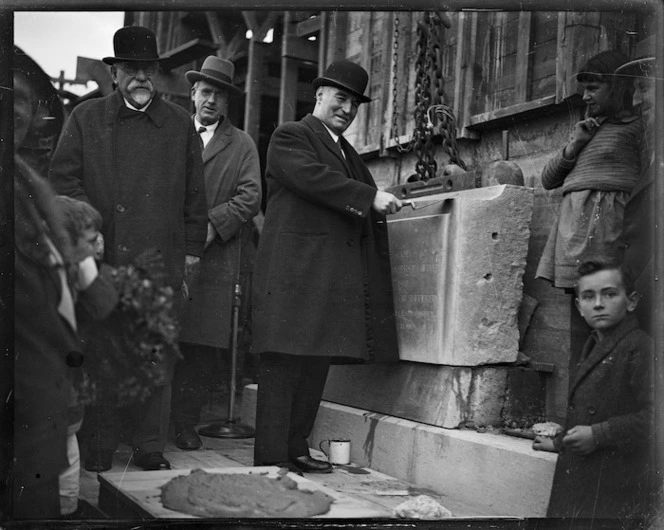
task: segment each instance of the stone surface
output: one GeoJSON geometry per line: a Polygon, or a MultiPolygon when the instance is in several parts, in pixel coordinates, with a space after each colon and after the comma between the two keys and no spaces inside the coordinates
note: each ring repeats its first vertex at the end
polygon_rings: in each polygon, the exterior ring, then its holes
{"type": "MultiPolygon", "coordinates": [[[[445,498],[454,499],[454,504],[472,506],[471,516],[488,516],[545,517],[557,454],[532,450],[532,440],[466,430],[453,430],[430,426],[369,411],[322,401],[309,446],[316,449],[322,440],[342,437],[351,440],[351,462],[434,491],[443,497],[442,503],[447,506],[445,498]]],[[[248,422],[256,418],[249,408],[255,407],[256,385],[248,385],[243,395],[242,417],[248,422]]]]}
{"type": "Polygon", "coordinates": [[[524,276],[524,295],[537,299],[537,307],[534,311],[528,327],[522,340],[521,349],[532,361],[555,364],[555,372],[547,377],[546,392],[546,416],[548,420],[563,423],[566,414],[570,348],[571,344],[570,333],[570,314],[572,310],[572,295],[552,286],[549,281],[534,276],[551,227],[555,219],[561,198],[560,192],[548,192],[540,188],[535,190],[533,215],[530,229],[531,233],[527,259],[526,272],[524,276]]]}
{"type": "Polygon", "coordinates": [[[503,185],[427,196],[414,199],[415,208],[405,207],[388,221],[400,356],[401,360],[457,366],[474,366],[515,361],[518,353],[519,334],[517,318],[522,295],[522,278],[525,268],[533,201],[533,189],[503,185]]]}
{"type": "Polygon", "coordinates": [[[331,366],[323,396],[325,400],[445,428],[456,428],[462,425],[500,425],[501,411],[507,384],[507,367],[466,368],[407,362],[392,364],[364,365],[339,365],[331,366]]]}
{"type": "Polygon", "coordinates": [[[481,187],[486,187],[507,184],[522,186],[524,185],[524,176],[522,171],[518,164],[512,161],[499,160],[488,164],[480,168],[481,180],[481,187]]]}

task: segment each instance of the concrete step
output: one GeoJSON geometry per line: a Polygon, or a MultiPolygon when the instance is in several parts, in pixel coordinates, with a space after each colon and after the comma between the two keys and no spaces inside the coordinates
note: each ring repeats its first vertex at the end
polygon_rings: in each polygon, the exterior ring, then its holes
{"type": "MultiPolygon", "coordinates": [[[[442,428],[356,408],[322,401],[310,443],[311,447],[318,448],[321,441],[328,439],[349,439],[351,443],[351,462],[433,491],[465,508],[466,516],[489,516],[544,517],[546,512],[557,455],[533,450],[531,440],[486,432],[442,428]]],[[[254,426],[257,385],[244,386],[241,419],[243,423],[254,426]]]]}

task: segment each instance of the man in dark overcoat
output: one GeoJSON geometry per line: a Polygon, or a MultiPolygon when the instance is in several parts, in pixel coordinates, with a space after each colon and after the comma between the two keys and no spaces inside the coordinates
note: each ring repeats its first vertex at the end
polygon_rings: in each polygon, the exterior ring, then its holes
{"type": "Polygon", "coordinates": [[[393,195],[377,189],[369,170],[342,134],[355,118],[359,104],[371,101],[364,94],[369,75],[361,66],[342,59],[331,64],[323,76],[314,80],[316,103],[313,112],[300,121],[282,124],[274,132],[268,149],[266,174],[267,190],[266,217],[258,248],[254,273],[253,298],[253,351],[260,354],[260,360],[254,461],[257,465],[280,464],[294,471],[327,473],[331,471],[331,464],[311,458],[306,440],[313,427],[331,360],[335,358],[353,362],[397,361],[398,356],[385,214],[398,212],[403,203],[393,195]]]}
{"type": "Polygon", "coordinates": [[[204,61],[200,71],[189,71],[184,75],[192,85],[191,97],[195,107],[194,123],[203,144],[203,159],[208,212],[206,248],[200,263],[200,270],[189,286],[189,299],[184,310],[180,346],[183,357],[176,365],[173,385],[172,418],[176,434],[176,444],[180,449],[193,450],[201,447],[201,441],[195,429],[198,422],[206,391],[215,380],[227,379],[227,375],[219,373],[220,363],[215,363],[216,359],[226,358],[231,336],[232,307],[235,284],[239,281],[245,293],[249,277],[247,257],[253,253],[252,220],[259,211],[262,197],[260,166],[258,152],[250,136],[233,126],[229,119],[229,104],[241,91],[233,84],[234,68],[233,62],[211,55],[204,61]]]}
{"type": "MultiPolygon", "coordinates": [[[[185,109],[164,100],[158,95],[154,82],[159,63],[155,35],[150,29],[137,26],[121,28],[114,36],[115,56],[103,59],[109,65],[117,90],[109,96],[84,102],[74,109],[65,126],[51,163],[49,176],[58,193],[90,202],[102,215],[105,246],[104,260],[112,266],[127,265],[148,249],[154,249],[163,259],[167,281],[176,291],[175,301],[183,301],[180,294],[185,273],[195,267],[204,249],[207,221],[201,151],[190,115],[185,109]]],[[[134,407],[131,433],[135,454],[134,464],[147,470],[171,467],[163,455],[169,422],[170,402],[170,382],[154,390],[148,401],[134,407]]],[[[89,456],[88,469],[100,471],[110,467],[113,453],[119,440],[113,406],[108,408],[100,420],[111,425],[97,437],[98,454],[89,456]]]]}

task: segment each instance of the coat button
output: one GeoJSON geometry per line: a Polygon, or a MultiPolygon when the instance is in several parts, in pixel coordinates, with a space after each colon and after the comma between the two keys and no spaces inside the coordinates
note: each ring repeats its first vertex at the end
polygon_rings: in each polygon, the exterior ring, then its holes
{"type": "Polygon", "coordinates": [[[575,411],[575,405],[574,403],[570,403],[568,407],[568,409],[573,411],[574,409],[575,411]]]}
{"type": "Polygon", "coordinates": [[[594,415],[597,412],[595,407],[590,406],[589,408],[588,406],[588,412],[590,415],[594,415]]]}
{"type": "Polygon", "coordinates": [[[119,246],[118,244],[118,249],[122,252],[126,252],[128,249],[126,245],[120,244],[119,246]]]}
{"type": "Polygon", "coordinates": [[[116,210],[121,213],[125,212],[125,208],[122,204],[118,204],[116,207],[116,210]]]}
{"type": "Polygon", "coordinates": [[[349,239],[349,240],[346,241],[346,244],[350,247],[354,246],[354,241],[349,239]]]}
{"type": "Polygon", "coordinates": [[[83,362],[83,355],[79,352],[72,351],[67,354],[66,358],[66,362],[67,366],[75,368],[82,366],[83,362]]]}

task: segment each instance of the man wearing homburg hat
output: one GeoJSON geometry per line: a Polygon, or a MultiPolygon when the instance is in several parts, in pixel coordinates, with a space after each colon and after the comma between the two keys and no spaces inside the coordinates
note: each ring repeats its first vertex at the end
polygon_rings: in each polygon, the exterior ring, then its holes
{"type": "MultiPolygon", "coordinates": [[[[160,62],[154,33],[146,27],[123,27],[114,34],[114,56],[102,59],[109,65],[117,90],[109,96],[84,102],[75,107],[66,124],[51,163],[49,176],[58,193],[90,202],[102,214],[105,245],[104,260],[112,266],[127,265],[146,250],[153,250],[163,258],[167,283],[175,290],[176,310],[183,300],[180,294],[185,276],[194,269],[203,253],[206,238],[207,220],[201,151],[192,120],[186,110],[161,98],[155,89],[154,78],[160,62]]],[[[134,448],[134,464],[147,470],[169,468],[170,464],[163,456],[169,421],[171,389],[169,376],[167,384],[154,389],[148,400],[133,406],[131,435],[134,448]]],[[[114,451],[119,441],[118,410],[108,403],[102,414],[88,414],[87,420],[102,420],[86,461],[86,469],[102,471],[110,468],[114,451]]],[[[168,366],[167,371],[171,376],[173,366],[168,366]]]]}
{"type": "Polygon", "coordinates": [[[313,427],[331,361],[340,362],[377,362],[398,360],[386,221],[385,215],[399,210],[403,203],[394,195],[378,190],[371,174],[355,150],[343,136],[357,114],[359,105],[371,101],[364,93],[369,76],[361,66],[342,59],[329,65],[323,76],[314,80],[315,104],[313,112],[297,122],[284,123],[275,130],[269,144],[266,169],[267,197],[266,215],[257,253],[253,289],[253,352],[260,354],[254,460],[256,465],[281,465],[295,472],[329,473],[332,469],[331,464],[310,457],[307,441],[313,427]]]}
{"type": "Polygon", "coordinates": [[[207,204],[207,237],[198,275],[189,287],[189,300],[185,307],[179,347],[184,358],[177,363],[173,382],[172,419],[175,429],[177,447],[187,450],[199,449],[201,441],[195,429],[207,390],[213,382],[227,379],[219,373],[217,360],[227,356],[231,335],[231,321],[234,287],[241,274],[242,291],[246,292],[249,278],[248,259],[253,252],[251,237],[253,219],[260,209],[262,193],[259,157],[255,144],[249,135],[233,126],[229,119],[229,106],[241,92],[233,83],[234,67],[233,62],[212,55],[204,60],[200,71],[187,71],[185,77],[192,84],[191,96],[195,109],[193,121],[203,144],[203,158],[207,204]]]}

